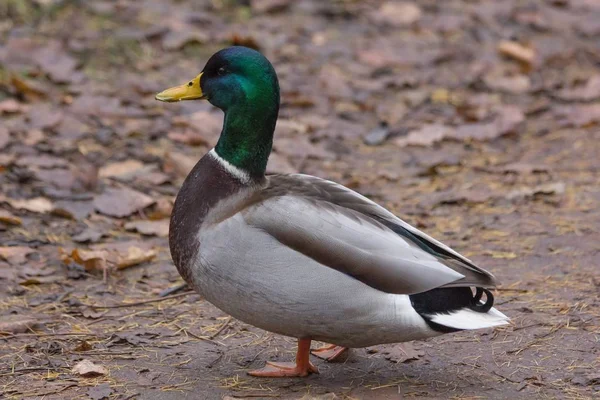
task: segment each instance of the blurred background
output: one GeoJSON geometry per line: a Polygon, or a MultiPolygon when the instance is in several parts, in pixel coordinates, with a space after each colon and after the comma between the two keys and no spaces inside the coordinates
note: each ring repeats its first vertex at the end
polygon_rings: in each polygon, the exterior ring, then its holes
{"type": "Polygon", "coordinates": [[[593,0],[414,1],[170,0],[77,1],[73,0],[1,0],[0,11],[0,391],[8,398],[176,399],[180,398],[395,399],[399,396],[425,398],[593,398],[600,390],[600,235],[600,2],[593,0]],[[276,67],[282,91],[282,104],[269,171],[283,173],[302,172],[337,181],[372,198],[406,220],[492,271],[503,283],[496,293],[497,307],[511,317],[515,325],[484,332],[463,332],[409,345],[407,352],[390,345],[354,351],[345,365],[319,363],[321,374],[302,380],[256,380],[244,374],[268,360],[288,360],[294,353],[296,343],[234,321],[192,293],[171,291],[182,282],[171,262],[166,237],[171,206],[180,184],[197,160],[217,142],[223,115],[206,102],[158,103],[154,93],[197,76],[212,53],[231,44],[260,49],[276,67]],[[88,359],[88,371],[73,367],[88,359]]]}

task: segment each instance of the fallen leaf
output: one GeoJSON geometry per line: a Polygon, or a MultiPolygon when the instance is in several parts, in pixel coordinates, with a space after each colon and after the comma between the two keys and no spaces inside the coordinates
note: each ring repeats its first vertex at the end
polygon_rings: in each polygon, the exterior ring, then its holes
{"type": "Polygon", "coordinates": [[[93,349],[93,346],[88,341],[84,340],[81,340],[73,349],[73,351],[79,352],[83,352],[88,351],[93,349]]]}
{"type": "Polygon", "coordinates": [[[113,392],[109,384],[107,383],[103,383],[96,386],[91,387],[88,391],[87,394],[92,400],[100,400],[108,398],[112,393],[113,392]]]}
{"type": "Polygon", "coordinates": [[[40,197],[29,199],[16,199],[8,198],[0,194],[0,202],[6,202],[14,208],[19,209],[23,209],[28,211],[40,213],[44,213],[48,212],[52,210],[53,206],[52,202],[46,198],[40,197]]]}
{"type": "Polygon", "coordinates": [[[561,100],[570,101],[591,101],[600,98],[600,75],[596,75],[588,79],[586,83],[572,88],[567,88],[556,92],[555,96],[561,100]]]}
{"type": "Polygon", "coordinates": [[[9,144],[11,140],[10,133],[6,127],[2,126],[0,126],[0,151],[4,148],[9,144]]]}
{"type": "Polygon", "coordinates": [[[34,171],[35,178],[44,184],[48,187],[54,187],[62,189],[69,189],[73,188],[77,184],[77,180],[75,176],[71,170],[65,169],[42,169],[34,171]]]}
{"type": "Polygon", "coordinates": [[[512,252],[496,251],[484,251],[484,254],[496,259],[514,259],[518,257],[516,253],[512,252]]]}
{"type": "Polygon", "coordinates": [[[22,156],[16,161],[16,165],[27,167],[52,168],[59,167],[66,167],[68,164],[65,159],[52,156],[44,154],[40,154],[35,156],[22,156]]]}
{"type": "Polygon", "coordinates": [[[208,144],[207,140],[198,132],[194,129],[188,129],[183,129],[183,132],[171,132],[167,135],[169,139],[178,142],[186,144],[192,146],[207,146],[208,144]]]}
{"type": "Polygon", "coordinates": [[[271,152],[267,166],[267,173],[272,174],[289,174],[298,173],[298,169],[293,166],[289,161],[287,157],[275,152],[271,152]]]}
{"type": "Polygon", "coordinates": [[[173,51],[182,49],[186,44],[193,43],[197,43],[202,44],[208,42],[209,38],[208,34],[192,26],[185,25],[171,30],[162,38],[162,45],[163,49],[173,51]]]}
{"type": "Polygon", "coordinates": [[[473,203],[471,204],[483,203],[489,200],[493,195],[487,187],[475,187],[463,190],[458,190],[452,189],[433,193],[421,200],[420,205],[426,208],[430,208],[440,204],[454,204],[473,203]]]}
{"type": "Polygon", "coordinates": [[[427,124],[416,130],[410,132],[406,137],[402,137],[395,140],[395,143],[401,147],[404,147],[409,145],[426,146],[430,146],[433,144],[453,135],[454,131],[452,128],[438,124],[427,124]]]}
{"type": "Polygon", "coordinates": [[[123,218],[143,209],[154,203],[154,200],[150,197],[144,194],[129,188],[124,187],[122,188],[108,188],[100,195],[95,197],[94,202],[94,206],[97,211],[106,215],[119,218],[123,218]]]}
{"type": "Polygon", "coordinates": [[[600,104],[585,104],[587,105],[567,106],[562,106],[554,108],[554,112],[559,118],[561,126],[587,127],[586,126],[600,123],[600,104]]]}
{"type": "Polygon", "coordinates": [[[159,198],[156,203],[152,210],[148,214],[148,218],[152,220],[158,220],[170,217],[172,211],[173,205],[173,200],[165,198],[159,198]]]}
{"type": "Polygon", "coordinates": [[[26,79],[15,74],[12,74],[10,78],[10,82],[14,89],[20,94],[32,100],[46,97],[46,91],[43,87],[39,82],[35,82],[29,79],[26,79]]]}
{"type": "Polygon", "coordinates": [[[90,378],[106,375],[108,374],[108,370],[102,366],[95,364],[89,360],[85,359],[76,364],[72,369],[72,373],[76,374],[83,377],[90,378]]]}
{"type": "Polygon", "coordinates": [[[90,227],[89,227],[84,230],[78,234],[72,237],[73,241],[81,243],[91,242],[92,243],[97,242],[101,238],[106,235],[106,233],[95,229],[90,227]]]}
{"type": "Polygon", "coordinates": [[[554,182],[540,185],[533,187],[526,187],[514,190],[506,194],[506,198],[510,200],[514,200],[514,199],[531,197],[537,195],[547,195],[562,194],[565,192],[566,186],[564,182],[554,182]]]}
{"type": "Polygon", "coordinates": [[[529,66],[533,65],[535,58],[535,52],[534,50],[519,43],[514,41],[501,41],[498,45],[498,51],[503,55],[521,62],[529,66]]]}
{"type": "Polygon", "coordinates": [[[9,98],[4,100],[0,101],[0,114],[12,114],[26,112],[29,107],[25,104],[21,103],[14,99],[9,98]]]}
{"type": "Polygon", "coordinates": [[[516,163],[505,164],[505,165],[489,168],[487,169],[493,172],[510,173],[523,174],[527,174],[544,172],[548,172],[551,170],[549,166],[538,164],[533,164],[522,162],[514,162],[516,163]]]}
{"type": "Polygon", "coordinates": [[[28,116],[30,123],[31,128],[43,130],[44,129],[50,129],[54,128],[60,124],[63,118],[63,111],[48,103],[36,105],[35,108],[30,109],[28,116]]]}
{"type": "Polygon", "coordinates": [[[415,349],[413,342],[406,342],[404,343],[391,345],[387,345],[380,350],[380,351],[384,356],[385,359],[398,363],[405,363],[413,360],[417,360],[425,354],[423,350],[415,349]]]}
{"type": "Polygon", "coordinates": [[[60,42],[56,41],[50,41],[42,47],[38,49],[32,54],[32,58],[36,61],[40,68],[46,72],[51,80],[57,83],[65,83],[72,82],[75,78],[80,76],[74,72],[78,63],[76,59],[67,53],[60,42]]]}
{"type": "Polygon", "coordinates": [[[52,214],[60,216],[66,218],[76,220],[82,220],[86,218],[92,214],[94,210],[94,206],[92,201],[80,201],[60,200],[53,204],[52,214]]]}
{"type": "Polygon", "coordinates": [[[274,13],[283,11],[287,9],[291,4],[293,0],[251,0],[250,4],[252,11],[259,13],[274,13]]]}
{"type": "Polygon", "coordinates": [[[485,75],[483,80],[487,87],[495,91],[499,91],[514,94],[520,94],[528,92],[531,88],[531,81],[529,77],[525,75],[502,76],[490,75],[485,75]]]}
{"type": "Polygon", "coordinates": [[[22,223],[22,219],[5,210],[0,210],[0,222],[4,223],[8,225],[21,225],[22,223]]]}
{"type": "Polygon", "coordinates": [[[28,247],[22,246],[12,246],[8,247],[0,247],[0,259],[6,260],[9,264],[16,265],[24,264],[27,260],[27,255],[31,254],[35,252],[35,250],[28,247]]]}
{"type": "Polygon", "coordinates": [[[335,400],[340,398],[334,393],[332,392],[328,393],[315,395],[316,394],[306,394],[297,400],[335,400]]]}
{"type": "Polygon", "coordinates": [[[33,146],[41,142],[45,139],[45,135],[43,131],[40,129],[29,129],[26,133],[24,138],[23,143],[24,144],[28,146],[33,146]]]}
{"type": "Polygon", "coordinates": [[[154,220],[153,221],[145,220],[132,221],[125,224],[125,230],[136,231],[144,235],[152,235],[160,237],[167,237],[169,232],[169,220],[154,220]]]}
{"type": "Polygon", "coordinates": [[[164,157],[163,170],[167,173],[172,173],[177,176],[183,177],[187,176],[192,169],[198,161],[198,159],[186,155],[182,153],[174,152],[167,152],[164,157]]]}
{"type": "Polygon", "coordinates": [[[53,275],[55,276],[44,276],[26,278],[18,283],[22,286],[28,286],[44,284],[60,282],[63,281],[63,278],[57,275],[53,275]]]}
{"type": "Polygon", "coordinates": [[[321,143],[312,143],[307,136],[297,136],[294,138],[279,138],[273,146],[277,153],[291,157],[295,157],[303,159],[305,158],[324,159],[328,159],[330,160],[335,158],[333,154],[325,149],[321,143]]]}
{"type": "Polygon", "coordinates": [[[113,177],[116,178],[126,179],[134,177],[138,172],[144,168],[144,164],[137,160],[127,160],[125,161],[112,163],[100,168],[99,172],[99,176],[105,178],[113,177]]]}
{"type": "Polygon", "coordinates": [[[372,14],[372,18],[376,23],[385,24],[396,27],[400,27],[412,24],[420,19],[422,14],[421,9],[415,4],[408,2],[399,2],[387,1],[379,9],[372,14]]]}
{"type": "Polygon", "coordinates": [[[123,269],[153,260],[157,255],[156,251],[151,249],[149,250],[143,250],[137,247],[129,247],[127,255],[121,256],[117,262],[117,269],[123,269]]]}
{"type": "Polygon", "coordinates": [[[39,321],[35,319],[28,318],[24,318],[17,316],[10,316],[8,317],[4,316],[0,322],[0,335],[22,333],[28,332],[37,325],[38,325],[39,321]]]}
{"type": "Polygon", "coordinates": [[[103,250],[95,250],[73,249],[69,254],[61,250],[61,257],[64,263],[67,264],[74,262],[81,265],[89,272],[105,272],[107,268],[107,263],[108,253],[103,250]]]}

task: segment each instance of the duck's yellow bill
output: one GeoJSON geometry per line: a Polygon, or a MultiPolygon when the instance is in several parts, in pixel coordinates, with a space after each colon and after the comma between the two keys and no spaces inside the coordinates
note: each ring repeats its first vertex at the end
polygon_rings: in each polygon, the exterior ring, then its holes
{"type": "Polygon", "coordinates": [[[184,100],[188,100],[203,99],[204,97],[202,90],[200,86],[200,81],[202,74],[201,72],[197,77],[190,81],[185,84],[167,89],[159,93],[155,97],[155,99],[166,102],[174,102],[184,100]]]}

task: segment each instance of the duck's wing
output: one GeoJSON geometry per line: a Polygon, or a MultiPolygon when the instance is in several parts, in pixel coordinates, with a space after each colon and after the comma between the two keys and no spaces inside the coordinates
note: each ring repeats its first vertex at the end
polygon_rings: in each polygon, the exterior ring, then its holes
{"type": "Polygon", "coordinates": [[[280,243],[317,261],[325,267],[332,268],[349,275],[381,291],[398,294],[413,294],[440,287],[461,286],[494,287],[496,282],[493,276],[453,250],[406,223],[382,207],[361,195],[339,184],[307,175],[275,175],[268,177],[268,183],[242,212],[246,223],[269,234],[280,243]]]}

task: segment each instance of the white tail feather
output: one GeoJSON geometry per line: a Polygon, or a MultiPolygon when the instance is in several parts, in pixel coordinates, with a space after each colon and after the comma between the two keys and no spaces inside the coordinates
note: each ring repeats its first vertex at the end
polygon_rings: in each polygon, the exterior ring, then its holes
{"type": "Polygon", "coordinates": [[[428,316],[432,322],[451,328],[468,330],[485,328],[505,325],[509,323],[509,318],[495,308],[491,308],[487,313],[478,312],[468,308],[464,308],[447,314],[446,313],[434,314],[428,316]]]}

